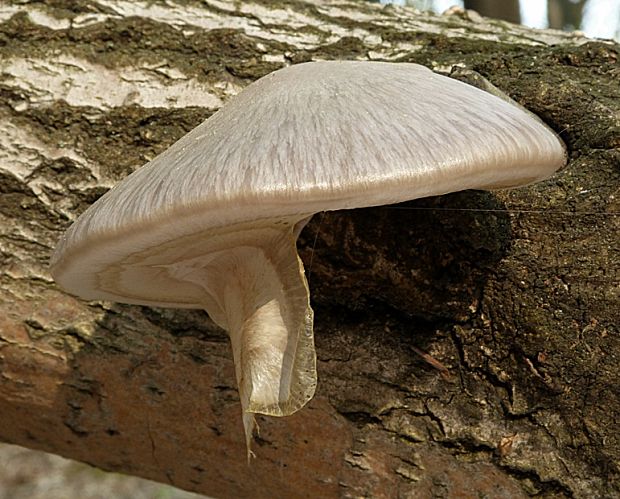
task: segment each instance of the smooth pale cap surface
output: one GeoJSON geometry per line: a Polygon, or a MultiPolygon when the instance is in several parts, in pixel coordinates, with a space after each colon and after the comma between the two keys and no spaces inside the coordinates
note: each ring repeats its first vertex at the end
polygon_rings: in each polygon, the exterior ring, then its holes
{"type": "Polygon", "coordinates": [[[124,269],[142,263],[132,256],[160,246],[174,247],[174,240],[197,234],[223,233],[229,225],[288,216],[292,221],[320,211],[386,204],[472,188],[485,189],[511,187],[532,183],[547,177],[566,163],[565,148],[552,130],[524,110],[466,84],[434,73],[416,64],[342,61],[307,63],[281,69],[253,83],[220,110],[148,164],[140,168],[97,201],[70,227],[58,246],[52,260],[53,277],[65,289],[84,298],[181,307],[202,307],[190,298],[176,301],[167,296],[125,299],[122,292],[101,288],[108,268],[124,269]]]}

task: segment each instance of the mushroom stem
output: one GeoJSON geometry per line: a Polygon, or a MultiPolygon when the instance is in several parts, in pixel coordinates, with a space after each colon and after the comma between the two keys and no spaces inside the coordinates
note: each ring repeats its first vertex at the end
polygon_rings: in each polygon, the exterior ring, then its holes
{"type": "Polygon", "coordinates": [[[223,245],[201,257],[176,264],[174,270],[175,277],[198,284],[205,290],[204,307],[214,321],[227,331],[231,340],[237,381],[240,395],[248,457],[255,425],[254,412],[274,416],[285,416],[296,412],[312,398],[316,385],[316,358],[313,339],[313,313],[309,303],[309,292],[302,263],[297,254],[295,243],[300,226],[288,220],[269,226],[262,225],[249,231],[228,233],[225,237],[235,239],[234,244],[223,245]]]}
{"type": "Polygon", "coordinates": [[[309,305],[309,296],[302,266],[295,251],[293,242],[293,251],[280,251],[275,259],[267,249],[256,247],[238,248],[229,252],[230,277],[223,290],[223,302],[228,330],[231,340],[242,407],[246,442],[249,451],[254,423],[253,413],[282,416],[294,413],[312,397],[316,384],[315,358],[312,329],[313,315],[309,305]],[[288,257],[283,262],[281,256],[288,257]]]}

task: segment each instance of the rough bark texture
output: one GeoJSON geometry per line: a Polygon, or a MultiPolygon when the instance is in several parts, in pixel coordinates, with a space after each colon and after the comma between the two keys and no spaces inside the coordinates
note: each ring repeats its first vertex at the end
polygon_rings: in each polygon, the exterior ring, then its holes
{"type": "Polygon", "coordinates": [[[0,5],[0,439],[86,461],[102,468],[139,475],[218,497],[616,497],[620,494],[619,285],[620,70],[617,45],[488,21],[470,12],[435,17],[410,10],[360,2],[201,2],[57,1],[0,5]],[[417,62],[447,73],[456,66],[475,70],[548,122],[566,140],[571,160],[568,168],[542,184],[506,193],[467,192],[388,207],[317,215],[299,238],[315,305],[320,384],[315,399],[295,416],[283,419],[262,418],[257,460],[247,466],[229,342],[204,313],[81,301],[60,291],[49,277],[46,264],[56,240],[73,219],[109,187],[183,135],[249,82],[284,65],[314,59],[370,59],[417,62]],[[413,352],[423,348],[450,370],[447,376],[413,352]]]}

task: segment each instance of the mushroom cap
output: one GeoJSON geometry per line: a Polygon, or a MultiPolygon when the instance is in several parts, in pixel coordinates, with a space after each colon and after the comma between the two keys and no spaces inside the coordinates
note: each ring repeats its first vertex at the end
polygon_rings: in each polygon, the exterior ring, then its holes
{"type": "Polygon", "coordinates": [[[180,300],[171,292],[154,293],[153,288],[168,285],[164,279],[125,293],[121,286],[109,285],[111,279],[148,281],[167,260],[176,258],[175,248],[203,244],[207,252],[210,234],[225,232],[228,226],[240,227],[274,223],[278,220],[292,224],[316,212],[387,204],[467,189],[489,189],[515,187],[543,180],[566,163],[565,147],[555,133],[533,115],[497,97],[459,81],[433,73],[425,67],[407,63],[334,61],[299,64],[276,71],[250,85],[212,116],[175,143],[170,148],[123,180],[84,212],[62,237],[52,258],[52,274],[63,289],[88,299],[104,299],[149,305],[202,308],[189,290],[180,300]]]}

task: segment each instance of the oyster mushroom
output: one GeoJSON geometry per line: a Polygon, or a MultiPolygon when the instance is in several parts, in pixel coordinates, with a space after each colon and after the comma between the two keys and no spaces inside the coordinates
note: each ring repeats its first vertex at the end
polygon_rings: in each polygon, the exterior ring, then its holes
{"type": "Polygon", "coordinates": [[[492,189],[514,187],[543,180],[566,163],[565,148],[554,132],[527,112],[488,93],[415,64],[342,61],[307,63],[281,69],[251,84],[216,113],[107,193],[82,214],[61,239],[52,259],[52,273],[59,286],[80,297],[154,306],[205,309],[213,320],[228,332],[231,340],[248,453],[254,426],[254,413],[281,416],[293,414],[312,398],[317,382],[312,313],[304,270],[296,250],[296,239],[305,222],[316,212],[387,204],[467,189],[492,189]]]}

